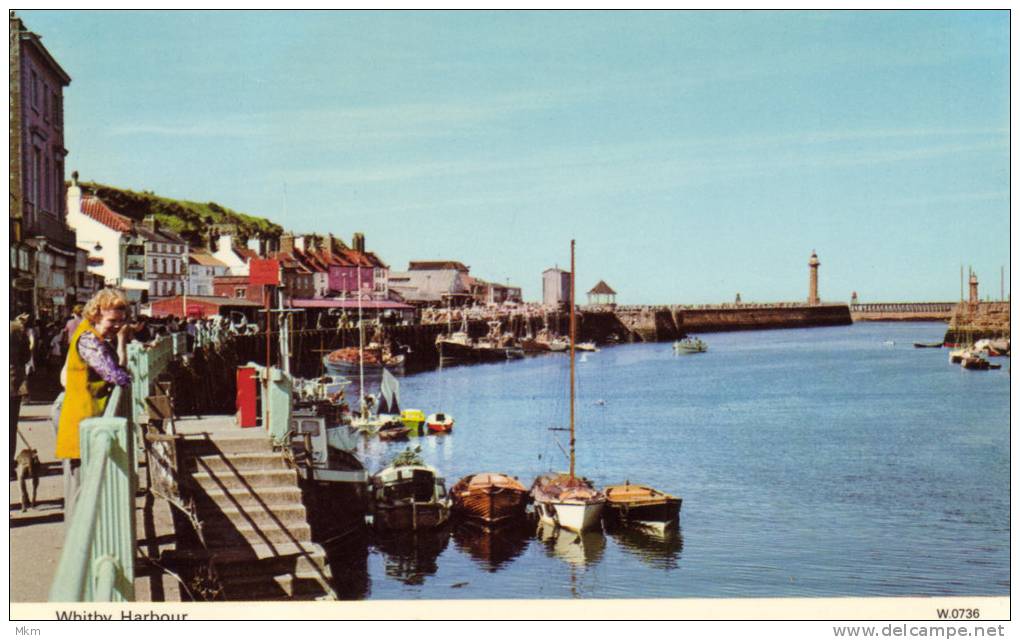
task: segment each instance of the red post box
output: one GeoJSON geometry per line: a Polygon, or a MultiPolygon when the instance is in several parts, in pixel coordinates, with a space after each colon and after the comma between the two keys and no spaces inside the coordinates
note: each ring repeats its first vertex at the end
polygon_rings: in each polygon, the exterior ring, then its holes
{"type": "Polygon", "coordinates": [[[238,367],[236,373],[236,382],[237,392],[236,396],[237,420],[241,428],[257,427],[257,396],[258,392],[255,367],[238,367]]]}

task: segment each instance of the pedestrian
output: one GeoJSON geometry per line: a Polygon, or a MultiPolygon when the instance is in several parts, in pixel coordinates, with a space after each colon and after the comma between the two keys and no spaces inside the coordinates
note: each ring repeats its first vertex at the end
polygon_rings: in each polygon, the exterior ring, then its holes
{"type": "Polygon", "coordinates": [[[115,386],[127,386],[132,380],[125,367],[127,360],[126,346],[131,337],[127,319],[128,301],[120,290],[108,288],[98,292],[84,307],[82,320],[70,339],[67,357],[61,376],[66,392],[60,414],[55,455],[61,459],[80,459],[79,426],[82,420],[101,415],[115,386]]]}
{"type": "Polygon", "coordinates": [[[31,357],[31,349],[27,332],[26,324],[31,317],[28,313],[22,313],[10,322],[10,447],[9,451],[11,480],[15,478],[15,456],[17,441],[17,431],[21,405],[23,400],[28,394],[28,383],[26,369],[31,357]]]}
{"type": "Polygon", "coordinates": [[[63,345],[65,349],[68,346],[70,339],[74,334],[82,320],[83,305],[77,303],[72,310],[72,316],[67,321],[64,328],[63,341],[63,345]]]}

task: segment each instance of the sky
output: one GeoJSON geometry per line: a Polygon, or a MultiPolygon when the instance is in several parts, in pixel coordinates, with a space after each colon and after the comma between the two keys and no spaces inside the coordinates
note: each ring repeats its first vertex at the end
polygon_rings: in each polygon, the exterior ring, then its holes
{"type": "Polygon", "coordinates": [[[731,302],[738,291],[745,303],[806,300],[812,250],[819,255],[822,300],[845,303],[856,290],[862,302],[958,300],[961,265],[976,269],[984,296],[999,297],[1001,267],[1009,287],[1009,16],[1007,11],[665,12],[224,12],[24,11],[19,13],[73,79],[65,94],[67,168],[85,179],[187,200],[210,201],[271,220],[295,232],[333,233],[349,241],[355,231],[395,271],[413,260],[460,260],[479,278],[522,286],[525,299],[540,299],[542,270],[570,265],[569,241],[576,238],[578,291],[583,293],[602,279],[617,291],[620,304],[693,304],[731,302]]]}

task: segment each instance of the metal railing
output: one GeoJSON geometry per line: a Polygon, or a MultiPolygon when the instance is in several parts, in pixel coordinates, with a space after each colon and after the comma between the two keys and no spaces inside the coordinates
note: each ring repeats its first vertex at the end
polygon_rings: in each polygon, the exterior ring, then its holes
{"type": "Polygon", "coordinates": [[[101,601],[129,601],[134,599],[134,565],[136,530],[134,503],[136,485],[134,431],[129,420],[120,416],[128,411],[129,391],[117,386],[110,398],[103,416],[81,421],[80,430],[82,484],[48,599],[55,602],[101,601]]]}
{"type": "Polygon", "coordinates": [[[155,382],[174,357],[182,355],[185,343],[184,335],[178,334],[160,340],[148,347],[134,342],[128,348],[128,368],[133,378],[131,386],[114,388],[102,416],[83,420],[80,425],[81,487],[76,496],[65,496],[65,511],[70,518],[64,545],[49,596],[51,602],[130,601],[134,599],[136,524],[137,457],[140,425],[145,423],[145,398],[152,394],[155,382]]]}

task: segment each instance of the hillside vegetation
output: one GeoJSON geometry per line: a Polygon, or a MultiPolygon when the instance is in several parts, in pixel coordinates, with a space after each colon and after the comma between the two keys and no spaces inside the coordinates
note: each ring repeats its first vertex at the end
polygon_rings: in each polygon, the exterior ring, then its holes
{"type": "Polygon", "coordinates": [[[181,235],[195,246],[207,244],[210,226],[233,225],[241,240],[258,235],[279,238],[284,228],[266,219],[235,211],[214,202],[201,203],[158,196],[150,192],[138,192],[97,183],[80,183],[83,191],[96,195],[114,210],[137,221],[141,221],[146,215],[154,215],[160,225],[181,235]]]}

